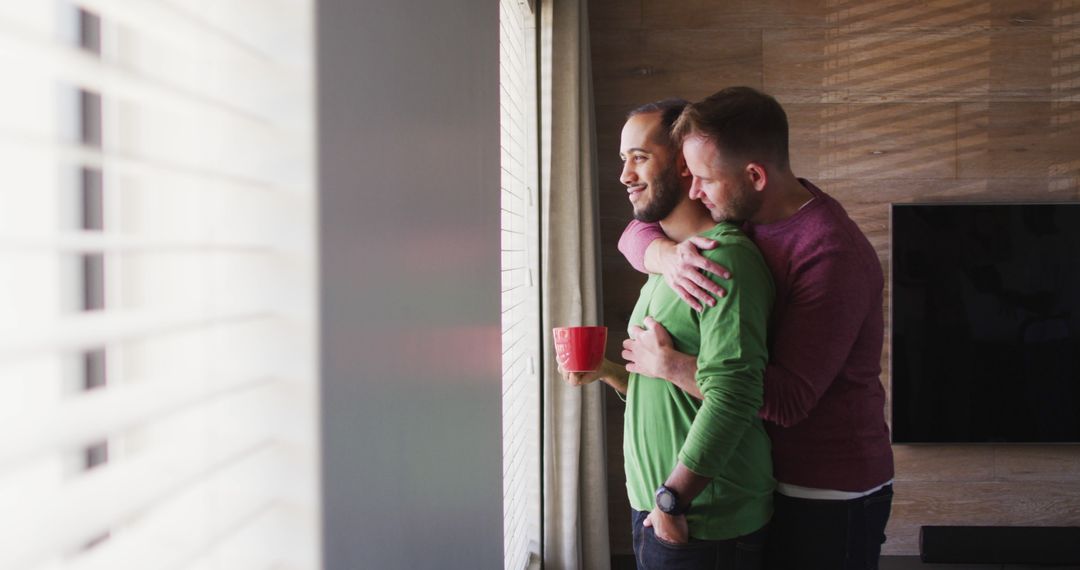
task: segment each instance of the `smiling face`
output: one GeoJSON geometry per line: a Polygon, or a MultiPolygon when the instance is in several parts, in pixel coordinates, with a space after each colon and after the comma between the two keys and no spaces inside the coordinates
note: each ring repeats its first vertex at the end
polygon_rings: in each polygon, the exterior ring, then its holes
{"type": "Polygon", "coordinates": [[[620,179],[627,188],[635,219],[646,222],[656,222],[668,216],[685,194],[678,173],[678,152],[667,143],[667,138],[662,131],[661,113],[657,112],[632,115],[623,126],[620,149],[620,156],[624,164],[620,179]]]}
{"type": "Polygon", "coordinates": [[[725,161],[714,142],[698,134],[686,138],[683,143],[682,151],[693,180],[689,195],[693,199],[698,199],[708,208],[714,221],[718,222],[725,221],[740,223],[751,219],[761,207],[762,196],[755,186],[749,174],[748,168],[741,168],[732,166],[733,161],[725,161]]]}

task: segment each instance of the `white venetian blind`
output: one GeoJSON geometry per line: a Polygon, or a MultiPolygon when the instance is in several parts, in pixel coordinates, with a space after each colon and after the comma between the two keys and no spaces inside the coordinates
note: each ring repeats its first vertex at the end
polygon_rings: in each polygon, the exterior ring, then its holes
{"type": "Polygon", "coordinates": [[[0,3],[0,220],[0,570],[314,569],[319,567],[316,415],[313,77],[312,0],[46,0],[0,3]]]}
{"type": "Polygon", "coordinates": [[[506,570],[518,570],[539,563],[540,549],[539,445],[540,436],[538,356],[539,352],[538,233],[537,164],[535,94],[535,20],[529,5],[523,0],[500,0],[500,72],[502,280],[504,545],[506,570]]]}

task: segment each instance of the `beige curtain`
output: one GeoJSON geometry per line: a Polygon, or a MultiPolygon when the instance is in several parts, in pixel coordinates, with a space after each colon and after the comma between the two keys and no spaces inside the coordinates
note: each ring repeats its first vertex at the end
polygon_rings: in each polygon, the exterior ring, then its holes
{"type": "Polygon", "coordinates": [[[586,0],[544,0],[541,4],[542,189],[543,199],[542,229],[544,357],[547,364],[544,382],[544,564],[552,570],[589,570],[610,569],[603,397],[607,387],[599,383],[583,388],[568,387],[557,374],[550,331],[556,325],[603,324],[600,304],[599,233],[590,57],[586,0]]]}

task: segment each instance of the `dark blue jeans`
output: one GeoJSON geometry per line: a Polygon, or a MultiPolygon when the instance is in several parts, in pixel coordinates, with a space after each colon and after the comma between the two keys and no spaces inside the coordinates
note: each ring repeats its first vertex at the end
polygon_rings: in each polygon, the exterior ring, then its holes
{"type": "Polygon", "coordinates": [[[771,570],[877,570],[881,546],[885,539],[885,528],[890,514],[893,495],[892,485],[889,485],[866,497],[850,500],[813,500],[788,497],[777,493],[774,502],[774,511],[769,539],[766,545],[766,569],[771,570]]]}
{"type": "Polygon", "coordinates": [[[687,544],[679,545],[670,544],[657,538],[652,527],[644,527],[643,523],[648,516],[648,512],[632,511],[633,546],[638,570],[761,570],[763,551],[768,525],[750,534],[727,540],[710,541],[691,539],[687,544]]]}

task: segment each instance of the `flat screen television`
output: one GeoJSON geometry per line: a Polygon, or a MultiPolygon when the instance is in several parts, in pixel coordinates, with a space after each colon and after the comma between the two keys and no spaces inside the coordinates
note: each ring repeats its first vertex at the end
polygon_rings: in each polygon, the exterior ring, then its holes
{"type": "Polygon", "coordinates": [[[1080,443],[1080,204],[940,204],[893,204],[891,214],[891,380],[893,441],[899,443],[1080,443]]]}

